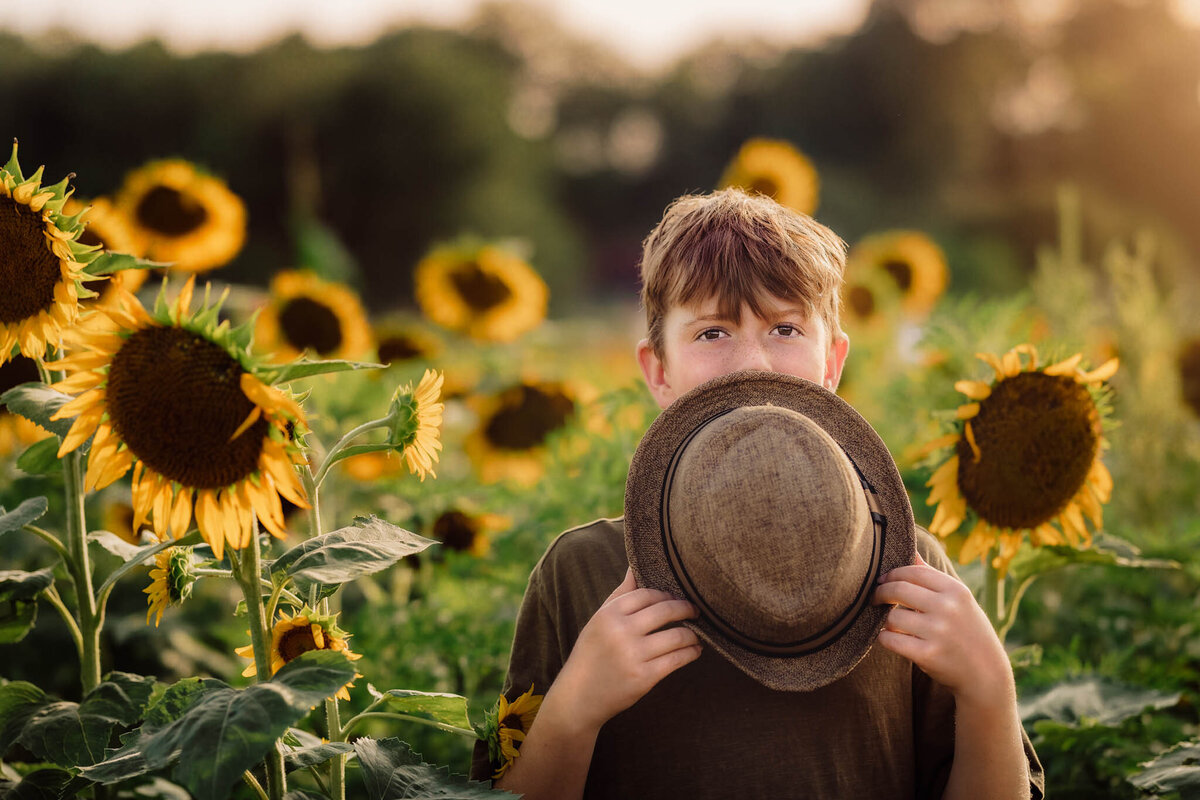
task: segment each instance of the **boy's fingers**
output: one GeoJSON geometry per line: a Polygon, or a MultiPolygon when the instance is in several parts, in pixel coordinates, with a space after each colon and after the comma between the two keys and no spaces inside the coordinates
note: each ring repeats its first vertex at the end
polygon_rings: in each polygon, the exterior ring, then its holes
{"type": "Polygon", "coordinates": [[[944,591],[959,581],[951,576],[923,563],[895,568],[882,576],[879,581],[879,585],[885,585],[890,582],[903,581],[916,584],[934,591],[944,591]]]}
{"type": "Polygon", "coordinates": [[[918,584],[897,580],[881,584],[876,587],[872,600],[872,604],[898,604],[919,611],[930,611],[937,602],[937,593],[918,584]]]}
{"type": "Polygon", "coordinates": [[[653,633],[645,639],[645,657],[648,661],[670,652],[684,648],[699,645],[698,636],[690,629],[682,626],[678,626],[653,633]]]}
{"type": "Polygon", "coordinates": [[[616,587],[605,601],[605,605],[610,601],[637,588],[636,580],[632,572],[632,568],[628,567],[622,582],[616,587]]]}
{"type": "Polygon", "coordinates": [[[888,613],[885,624],[885,629],[890,631],[903,633],[920,638],[928,638],[935,626],[929,621],[929,615],[899,607],[893,609],[888,613]]]}
{"type": "Polygon", "coordinates": [[[693,618],[698,615],[697,609],[688,601],[671,598],[648,604],[631,615],[631,620],[635,630],[644,633],[654,631],[670,623],[693,618]]]}
{"type": "Polygon", "coordinates": [[[670,651],[647,662],[653,676],[654,684],[664,677],[679,668],[698,659],[702,651],[702,647],[698,644],[670,651]]]}
{"type": "Polygon", "coordinates": [[[914,564],[916,565],[929,566],[925,560],[924,560],[919,551],[915,551],[915,559],[914,564]]]}

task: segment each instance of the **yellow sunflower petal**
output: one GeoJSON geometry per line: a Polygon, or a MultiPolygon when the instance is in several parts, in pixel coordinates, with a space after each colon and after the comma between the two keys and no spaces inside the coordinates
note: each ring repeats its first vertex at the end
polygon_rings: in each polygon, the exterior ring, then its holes
{"type": "Polygon", "coordinates": [[[1118,368],[1119,364],[1119,359],[1114,357],[1096,369],[1089,372],[1081,372],[1077,378],[1080,383],[1088,383],[1093,384],[1103,382],[1108,380],[1114,375],[1118,368]]]}

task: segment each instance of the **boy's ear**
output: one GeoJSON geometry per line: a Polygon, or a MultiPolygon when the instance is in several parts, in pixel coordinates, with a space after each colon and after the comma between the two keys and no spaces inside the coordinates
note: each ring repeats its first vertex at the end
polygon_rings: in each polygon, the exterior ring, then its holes
{"type": "Polygon", "coordinates": [[[648,340],[644,338],[637,343],[637,358],[647,385],[660,408],[665,409],[669,406],[673,398],[673,394],[666,375],[665,366],[661,359],[656,355],[648,340]]]}
{"type": "Polygon", "coordinates": [[[838,332],[831,343],[826,360],[825,377],[824,384],[827,389],[836,392],[849,349],[849,337],[843,332],[838,332]]]}

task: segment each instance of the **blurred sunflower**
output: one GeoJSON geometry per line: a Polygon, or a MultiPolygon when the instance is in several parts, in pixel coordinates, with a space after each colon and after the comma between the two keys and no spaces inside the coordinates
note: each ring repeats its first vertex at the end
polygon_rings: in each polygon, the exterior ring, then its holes
{"type": "Polygon", "coordinates": [[[842,318],[844,326],[850,331],[890,334],[894,328],[901,306],[900,290],[888,275],[872,270],[848,277],[842,288],[842,318]]]}
{"type": "Polygon", "coordinates": [[[440,399],[443,375],[435,370],[427,369],[415,390],[409,385],[397,390],[392,400],[393,421],[389,434],[389,443],[400,450],[411,473],[418,475],[422,483],[427,474],[437,478],[432,466],[438,461],[442,445],[439,439],[444,407],[440,399]]]}
{"type": "Polygon", "coordinates": [[[1191,408],[1193,412],[1200,416],[1200,337],[1195,337],[1185,342],[1181,349],[1179,357],[1179,367],[1182,395],[1185,403],[1191,408]]]}
{"type": "Polygon", "coordinates": [[[271,352],[278,362],[292,361],[308,350],[322,358],[358,358],[366,354],[372,347],[371,329],[357,294],[344,285],[323,280],[310,271],[280,271],[272,278],[269,301],[257,318],[256,341],[261,349],[271,352]]]}
{"type": "Polygon", "coordinates": [[[511,525],[511,519],[502,515],[491,513],[475,513],[457,508],[452,508],[443,512],[433,521],[430,532],[433,538],[441,542],[446,548],[459,552],[465,552],[478,557],[486,557],[490,548],[490,539],[496,533],[504,530],[511,525]]]}
{"type": "Polygon", "coordinates": [[[1027,532],[1033,546],[1068,544],[1087,547],[1092,539],[1083,517],[1087,516],[1098,530],[1102,523],[1102,504],[1109,500],[1114,483],[1100,456],[1107,447],[1102,424],[1108,412],[1099,388],[1117,369],[1116,358],[1089,373],[1079,369],[1080,355],[1039,369],[1036,349],[1025,343],[1003,355],[977,354],[996,372],[994,381],[959,380],[954,387],[970,400],[956,410],[962,429],[930,444],[934,447],[954,446],[954,454],[937,469],[926,485],[932,488],[927,504],[938,505],[929,530],[943,538],[959,529],[969,508],[978,518],[958,553],[961,564],[982,557],[998,545],[993,564],[1003,575],[1027,532]]]}
{"type": "Polygon", "coordinates": [[[745,142],[725,170],[719,182],[719,188],[738,187],[751,194],[761,194],[772,198],[782,205],[810,216],[818,206],[819,181],[816,169],[808,158],[787,141],[762,138],[753,138],[745,142]]]}
{"type": "Polygon", "coordinates": [[[927,316],[947,287],[948,273],[945,257],[940,247],[926,235],[917,231],[899,230],[881,233],[866,237],[851,248],[847,257],[846,280],[849,285],[860,284],[868,273],[879,272],[889,275],[900,293],[902,306],[907,316],[918,319],[927,316]]]}
{"type": "MultiPolygon", "coordinates": [[[[361,654],[354,654],[347,646],[348,634],[336,626],[336,615],[320,615],[306,606],[290,617],[284,612],[273,626],[270,649],[270,669],[272,677],[286,664],[306,652],[317,650],[326,650],[340,652],[350,661],[361,659],[361,654]]],[[[256,676],[257,670],[254,661],[253,644],[235,649],[236,654],[252,659],[242,676],[256,676]]],[[[336,692],[337,698],[350,700],[348,689],[354,686],[353,681],[349,681],[336,692]]]]}
{"type": "MultiPolygon", "coordinates": [[[[78,240],[81,244],[98,248],[102,251],[141,255],[134,235],[123,215],[105,198],[97,198],[87,203],[70,196],[64,206],[64,213],[73,216],[86,212],[82,218],[86,225],[78,240]]],[[[131,269],[115,272],[105,278],[86,280],[83,285],[98,296],[82,301],[85,307],[105,302],[111,287],[120,286],[130,292],[136,292],[146,280],[150,271],[142,269],[131,269]]]]}
{"type": "Polygon", "coordinates": [[[58,343],[63,332],[75,324],[79,316],[84,266],[94,258],[95,250],[77,241],[83,227],[78,218],[64,215],[62,209],[69,193],[66,178],[53,186],[41,186],[42,167],[27,179],[23,177],[17,159],[17,147],[14,142],[11,158],[0,170],[0,365],[11,357],[14,345],[20,346],[20,353],[31,358],[43,358],[48,343],[58,343]]]}
{"type": "Polygon", "coordinates": [[[413,360],[428,360],[438,355],[442,349],[442,343],[436,336],[417,325],[394,322],[375,326],[373,333],[377,348],[377,362],[387,365],[413,360]]]}
{"type": "MultiPolygon", "coordinates": [[[[4,404],[0,402],[0,456],[9,455],[53,434],[33,422],[17,414],[10,412],[4,404]]],[[[0,395],[12,388],[27,382],[40,382],[41,378],[35,360],[22,355],[17,355],[6,361],[0,361],[0,395]]]]}
{"type": "Polygon", "coordinates": [[[101,522],[102,528],[116,535],[123,540],[134,545],[142,545],[142,533],[148,533],[154,537],[154,527],[143,522],[135,532],[133,525],[136,516],[132,505],[124,501],[113,501],[105,504],[101,514],[101,522]]]}
{"type": "Polygon", "coordinates": [[[155,615],[155,627],[159,626],[166,607],[180,605],[190,597],[192,592],[192,585],[196,579],[192,563],[192,547],[171,547],[156,554],[155,559],[156,567],[149,572],[153,582],[143,591],[148,595],[147,601],[149,606],[146,620],[148,625],[151,617],[155,615]]]}
{"type": "Polygon", "coordinates": [[[173,269],[189,272],[205,272],[225,265],[235,257],[244,244],[246,232],[246,211],[242,200],[228,188],[224,181],[201,171],[194,165],[182,159],[170,159],[150,162],[128,174],[113,202],[128,223],[138,250],[151,260],[171,263],[173,269]]]}
{"type": "Polygon", "coordinates": [[[372,452],[354,455],[343,460],[342,467],[345,473],[356,480],[365,483],[370,483],[385,477],[393,476],[400,473],[404,469],[405,463],[402,459],[392,457],[392,452],[372,452]]]}
{"type": "Polygon", "coordinates": [[[414,274],[416,299],[426,317],[440,326],[467,334],[478,341],[509,342],[539,325],[547,314],[548,290],[542,278],[523,259],[497,246],[448,245],[434,249],[417,266],[414,274]]]}
{"type": "Polygon", "coordinates": [[[122,290],[115,304],[98,309],[96,325],[81,324],[80,349],[49,365],[69,374],[53,388],[78,396],[57,412],[54,418],[76,418],[58,453],[62,456],[95,435],[88,457],[85,490],[104,488],[133,468],[132,503],[135,510],[134,531],[149,518],[159,539],[184,536],[193,518],[219,560],[226,542],[236,550],[247,545],[256,529],[255,518],[276,537],[286,536],[280,494],[300,506],[308,506],[294,465],[304,461],[293,433],[304,425],[303,413],[294,400],[255,377],[256,365],[244,348],[250,331],[217,323],[221,300],[210,304],[207,296],[197,313],[190,312],[194,276],[170,306],[161,292],[152,314],[132,295],[122,290]]]}
{"type": "Polygon", "coordinates": [[[477,398],[475,403],[479,410],[480,425],[464,442],[465,449],[479,471],[481,480],[487,483],[508,480],[524,485],[533,485],[541,476],[544,468],[545,444],[550,433],[564,426],[577,410],[576,392],[559,382],[523,381],[494,395],[477,398]]]}
{"type": "Polygon", "coordinates": [[[489,753],[493,764],[498,765],[493,777],[495,779],[501,778],[519,755],[519,747],[536,717],[545,696],[533,694],[534,686],[510,703],[503,694],[499,698],[497,706],[489,712],[485,721],[485,735],[489,745],[489,753]]]}

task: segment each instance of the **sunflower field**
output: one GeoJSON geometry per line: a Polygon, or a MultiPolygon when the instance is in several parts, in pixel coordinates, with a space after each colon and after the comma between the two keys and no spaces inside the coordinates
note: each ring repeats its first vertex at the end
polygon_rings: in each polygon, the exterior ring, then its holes
{"type": "MultiPolygon", "coordinates": [[[[1053,798],[1200,797],[1200,274],[1190,205],[1151,167],[1136,191],[1119,170],[1096,178],[1120,136],[1061,151],[1096,160],[1068,164],[1045,155],[1070,126],[1025,139],[993,131],[1023,118],[1021,102],[976,109],[977,86],[939,85],[953,73],[966,83],[1025,54],[1004,26],[939,39],[913,4],[881,2],[842,49],[784,51],[771,61],[727,53],[728,75],[698,54],[653,86],[588,51],[573,79],[537,67],[558,62],[518,36],[526,12],[493,10],[473,33],[411,30],[360,51],[319,52],[293,40],[256,55],[174,60],[152,47],[104,57],[85,48],[57,60],[1,32],[0,65],[27,64],[104,67],[126,75],[172,74],[193,128],[151,116],[139,143],[97,124],[96,144],[22,120],[0,178],[0,786],[2,798],[471,798],[506,794],[464,777],[478,742],[502,774],[537,711],[538,697],[500,698],[518,608],[531,570],[557,534],[600,517],[621,516],[629,461],[657,411],[633,356],[645,322],[636,302],[638,243],[673,196],[730,186],[830,223],[849,243],[840,317],[852,345],[838,392],[878,429],[898,463],[918,522],[940,538],[1007,647],[1016,675],[1022,721],[1041,759],[1053,798]],[[797,64],[849,75],[878,53],[919,73],[937,96],[993,133],[994,163],[982,166],[979,141],[959,129],[943,152],[919,141],[954,127],[932,101],[881,148],[840,149],[838,131],[769,102],[790,91],[841,109],[840,100],[797,64]],[[228,79],[243,68],[278,77],[278,96],[228,79]],[[339,128],[373,113],[380,129],[345,138],[339,128]],[[547,95],[557,99],[555,121],[537,116],[547,95]],[[383,64],[421,81],[385,81],[383,64]],[[603,118],[608,138],[580,134],[603,118]]],[[[1164,26],[1151,2],[1134,11],[1117,2],[1107,17],[1083,9],[1052,54],[1090,76],[1110,25],[1164,26]]],[[[1087,87],[1090,118],[1120,125],[1143,95],[1096,80],[1087,87]]],[[[872,72],[878,117],[846,108],[846,130],[865,137],[903,90],[872,72]]],[[[1200,133],[1200,99],[1152,134],[1168,143],[1200,133]]],[[[22,97],[16,71],[0,69],[0,100],[22,97]]],[[[1200,43],[1172,29],[1166,60],[1200,43]]],[[[113,79],[114,99],[153,84],[113,79]]],[[[1139,138],[1124,167],[1151,157],[1139,138]]]]}

